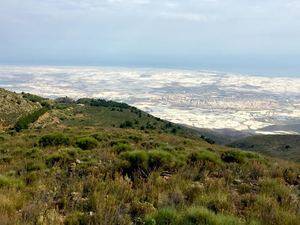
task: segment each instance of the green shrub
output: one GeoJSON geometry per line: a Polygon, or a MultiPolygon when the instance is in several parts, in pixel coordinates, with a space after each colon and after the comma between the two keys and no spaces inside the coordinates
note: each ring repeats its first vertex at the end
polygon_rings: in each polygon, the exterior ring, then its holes
{"type": "Polygon", "coordinates": [[[53,146],[69,145],[70,143],[70,141],[68,137],[63,134],[59,133],[55,133],[51,134],[45,135],[40,138],[39,143],[42,147],[53,146]]]}
{"type": "Polygon", "coordinates": [[[10,155],[8,155],[2,154],[4,155],[0,155],[0,164],[2,162],[6,163],[10,163],[13,159],[14,158],[10,155]]]}
{"type": "Polygon", "coordinates": [[[66,155],[62,153],[54,153],[49,155],[48,155],[45,161],[47,166],[50,167],[52,167],[56,165],[57,164],[63,164],[67,163],[72,159],[66,155]]]}
{"type": "Polygon", "coordinates": [[[120,154],[121,158],[127,161],[128,162],[121,166],[121,168],[125,173],[129,175],[133,175],[134,172],[139,172],[146,176],[151,172],[158,169],[171,170],[175,169],[183,165],[184,164],[183,160],[180,159],[180,157],[176,157],[170,153],[165,151],[160,150],[146,151],[148,152],[141,150],[134,150],[136,151],[124,152],[120,154]]]}
{"type": "Polygon", "coordinates": [[[24,186],[23,182],[19,179],[14,178],[5,176],[4,175],[0,175],[0,188],[7,187],[13,187],[20,188],[24,186]]]}
{"type": "Polygon", "coordinates": [[[39,177],[37,173],[35,172],[29,172],[31,173],[26,173],[23,178],[24,182],[25,180],[26,185],[28,185],[32,184],[39,179],[39,177]]]}
{"type": "Polygon", "coordinates": [[[236,151],[231,151],[223,153],[221,157],[224,162],[231,163],[240,163],[244,161],[244,159],[243,155],[236,151]]]}
{"type": "Polygon", "coordinates": [[[126,120],[126,121],[120,124],[120,128],[132,128],[133,127],[133,123],[130,121],[126,120]]]}
{"type": "Polygon", "coordinates": [[[126,143],[117,143],[114,148],[115,151],[119,154],[122,152],[129,151],[133,150],[132,149],[130,145],[126,143]]]}
{"type": "Polygon", "coordinates": [[[201,207],[196,207],[198,208],[190,208],[183,213],[178,224],[183,225],[212,225],[239,225],[243,223],[240,220],[235,217],[227,215],[220,214],[216,214],[209,210],[205,208],[201,207]]]}
{"type": "Polygon", "coordinates": [[[78,147],[84,150],[88,150],[96,148],[98,145],[98,143],[96,139],[92,137],[85,137],[77,139],[76,144],[78,147]]]}
{"type": "Polygon", "coordinates": [[[189,158],[190,162],[195,163],[201,161],[208,161],[212,162],[216,164],[222,164],[220,157],[215,153],[211,151],[205,150],[202,151],[194,152],[190,154],[188,158],[189,158]]]}
{"type": "Polygon", "coordinates": [[[17,122],[14,127],[14,129],[18,132],[25,129],[28,129],[29,125],[29,124],[33,123],[41,116],[48,111],[48,108],[44,107],[42,108],[37,110],[31,113],[20,118],[17,122]]]}
{"type": "Polygon", "coordinates": [[[299,213],[295,212],[294,213],[284,208],[279,206],[275,199],[266,195],[259,195],[256,200],[253,207],[251,209],[251,213],[253,217],[258,218],[258,219],[263,222],[260,224],[269,225],[297,225],[299,224],[299,220],[300,218],[299,213]]]}
{"type": "Polygon", "coordinates": [[[5,140],[4,136],[1,136],[0,134],[0,142],[3,142],[5,140]]]}
{"type": "Polygon", "coordinates": [[[103,99],[99,99],[81,98],[83,99],[79,99],[75,102],[78,104],[83,104],[98,107],[103,107],[118,108],[119,110],[124,109],[130,109],[134,110],[134,109],[138,110],[134,107],[130,106],[129,105],[125,103],[121,103],[109,100],[108,101],[103,99]]]}
{"type": "Polygon", "coordinates": [[[116,139],[118,140],[114,140],[110,141],[110,145],[111,147],[115,146],[119,144],[129,144],[128,140],[124,139],[116,139]]]}
{"type": "Polygon", "coordinates": [[[187,200],[187,203],[191,204],[196,200],[198,196],[202,195],[204,190],[204,186],[200,183],[197,182],[197,183],[192,184],[186,188],[185,193],[184,191],[186,202],[187,200]]]}
{"type": "Polygon", "coordinates": [[[154,208],[153,204],[146,202],[138,202],[136,201],[131,203],[130,211],[130,215],[134,218],[140,219],[145,217],[145,215],[150,214],[155,212],[155,206],[154,208]]]}
{"type": "Polygon", "coordinates": [[[260,180],[261,192],[269,196],[271,196],[275,198],[280,204],[289,204],[290,202],[290,198],[291,190],[286,186],[281,183],[277,180],[273,179],[260,180]]]}
{"type": "Polygon", "coordinates": [[[203,135],[201,135],[201,138],[210,144],[215,144],[215,141],[212,139],[203,135]]]}
{"type": "Polygon", "coordinates": [[[92,134],[91,136],[96,139],[96,140],[100,142],[105,141],[107,141],[109,138],[110,137],[102,133],[94,133],[96,134],[92,134]]]}
{"type": "Polygon", "coordinates": [[[147,152],[138,150],[134,150],[136,151],[125,152],[120,155],[122,159],[126,160],[128,163],[124,166],[125,172],[131,174],[136,171],[142,170],[145,174],[148,168],[148,160],[149,156],[148,156],[147,152]]]}
{"type": "Polygon", "coordinates": [[[283,173],[284,180],[289,184],[292,185],[296,185],[300,184],[300,181],[299,181],[297,172],[290,168],[286,169],[285,169],[283,173]]]}
{"type": "Polygon", "coordinates": [[[238,150],[232,150],[230,151],[224,152],[221,157],[224,162],[231,163],[243,163],[247,160],[245,159],[257,159],[260,157],[256,153],[246,152],[238,150]]]}
{"type": "Polygon", "coordinates": [[[170,153],[165,151],[155,150],[148,152],[148,165],[150,169],[151,170],[155,170],[160,168],[169,169],[174,168],[176,165],[176,160],[174,156],[170,153]]]}
{"type": "Polygon", "coordinates": [[[67,216],[64,221],[64,225],[82,225],[89,224],[87,216],[82,212],[75,211],[68,215],[67,216]]]}
{"type": "Polygon", "coordinates": [[[25,167],[26,171],[31,172],[29,171],[34,171],[41,170],[45,167],[44,163],[40,162],[36,162],[33,161],[26,163],[25,167]]]}
{"type": "Polygon", "coordinates": [[[142,137],[137,135],[130,135],[129,134],[128,139],[132,140],[136,143],[137,143],[142,140],[142,137]]]}
{"type": "Polygon", "coordinates": [[[148,225],[179,225],[178,222],[178,214],[175,209],[167,208],[166,209],[162,209],[160,210],[151,217],[147,218],[145,224],[148,225]]]}
{"type": "Polygon", "coordinates": [[[26,99],[27,99],[32,102],[37,102],[42,103],[48,99],[46,99],[44,98],[33,94],[27,93],[22,93],[22,96],[26,99]]]}
{"type": "Polygon", "coordinates": [[[35,158],[39,158],[42,154],[42,151],[38,148],[31,148],[33,149],[28,149],[28,150],[24,152],[24,155],[27,157],[29,157],[33,159],[35,158]]]}
{"type": "Polygon", "coordinates": [[[227,212],[233,210],[234,212],[234,205],[229,201],[228,197],[228,193],[220,191],[215,191],[197,196],[195,200],[197,204],[204,206],[209,209],[215,213],[220,213],[227,212]]]}

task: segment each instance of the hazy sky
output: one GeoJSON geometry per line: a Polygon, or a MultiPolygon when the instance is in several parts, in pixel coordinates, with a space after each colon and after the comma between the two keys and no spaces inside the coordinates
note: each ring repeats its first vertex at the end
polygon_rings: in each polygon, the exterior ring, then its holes
{"type": "Polygon", "coordinates": [[[238,71],[244,69],[249,72],[255,72],[261,70],[282,72],[300,75],[300,0],[0,0],[0,64],[48,64],[71,65],[117,65],[167,66],[190,67],[234,70],[238,71]]]}

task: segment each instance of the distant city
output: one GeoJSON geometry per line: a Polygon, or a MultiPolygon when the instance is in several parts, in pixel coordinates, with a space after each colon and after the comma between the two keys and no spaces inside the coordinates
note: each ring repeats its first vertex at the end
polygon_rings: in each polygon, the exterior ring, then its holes
{"type": "Polygon", "coordinates": [[[68,96],[76,99],[84,97],[89,97],[109,99],[126,102],[159,117],[173,122],[201,128],[220,129],[230,129],[254,133],[270,134],[283,133],[299,133],[300,127],[300,78],[294,77],[270,77],[243,75],[220,72],[192,70],[158,69],[147,68],[143,69],[94,67],[32,67],[0,66],[0,87],[19,92],[29,92],[51,98],[62,96],[68,96]]]}

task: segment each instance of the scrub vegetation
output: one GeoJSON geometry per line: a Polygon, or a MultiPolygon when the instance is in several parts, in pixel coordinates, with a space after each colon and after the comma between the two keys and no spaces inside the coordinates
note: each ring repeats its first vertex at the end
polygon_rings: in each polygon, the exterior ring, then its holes
{"type": "MultiPolygon", "coordinates": [[[[4,225],[26,224],[65,225],[100,224],[109,225],[202,225],[298,225],[300,220],[300,203],[299,199],[300,167],[298,163],[273,158],[259,154],[217,145],[205,139],[192,130],[157,118],[126,104],[102,100],[82,99],[75,101],[68,99],[59,99],[59,101],[48,101],[47,112],[23,129],[7,129],[0,134],[0,223],[4,225]]],[[[27,101],[44,101],[46,100],[26,95],[27,101]]]]}

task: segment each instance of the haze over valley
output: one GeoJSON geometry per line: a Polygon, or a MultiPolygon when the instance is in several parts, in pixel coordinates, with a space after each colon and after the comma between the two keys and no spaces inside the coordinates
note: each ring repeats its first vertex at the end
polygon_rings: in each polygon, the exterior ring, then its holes
{"type": "Polygon", "coordinates": [[[210,71],[163,69],[140,69],[97,67],[32,67],[0,66],[0,73],[1,87],[18,92],[28,92],[51,98],[62,96],[68,96],[76,99],[84,97],[102,98],[125,102],[166,120],[199,128],[222,129],[231,129],[253,133],[270,134],[296,134],[300,132],[300,78],[252,76],[210,71]]]}

